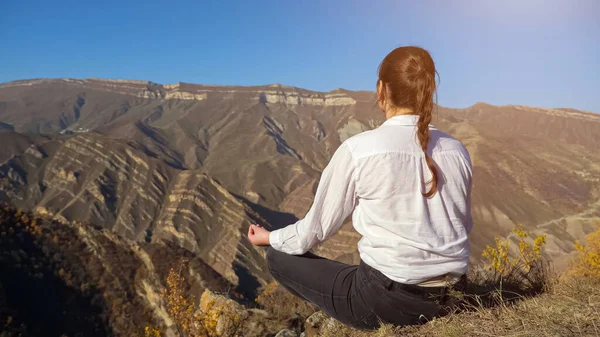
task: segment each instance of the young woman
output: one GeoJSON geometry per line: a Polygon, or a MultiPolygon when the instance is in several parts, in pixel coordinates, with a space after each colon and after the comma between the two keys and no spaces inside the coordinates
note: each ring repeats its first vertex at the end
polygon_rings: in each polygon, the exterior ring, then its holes
{"type": "Polygon", "coordinates": [[[405,325],[423,322],[441,313],[447,288],[460,280],[467,270],[469,258],[468,234],[472,226],[470,203],[472,168],[468,152],[460,142],[431,125],[436,87],[434,62],[427,51],[418,47],[400,47],[389,53],[380,64],[377,85],[378,104],[387,119],[380,127],[354,136],[341,144],[322,174],[312,207],[303,219],[282,229],[271,232],[257,225],[250,225],[248,236],[253,245],[271,245],[267,252],[268,266],[274,278],[292,293],[312,303],[343,323],[359,329],[375,329],[381,322],[405,325]],[[336,233],[344,220],[351,212],[353,226],[362,237],[358,244],[361,261],[358,266],[332,261],[306,252],[311,248],[336,233]]]}

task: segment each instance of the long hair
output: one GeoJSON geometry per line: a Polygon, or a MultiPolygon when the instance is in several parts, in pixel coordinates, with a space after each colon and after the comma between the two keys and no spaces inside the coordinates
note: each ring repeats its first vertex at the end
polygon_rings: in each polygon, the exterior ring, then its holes
{"type": "Polygon", "coordinates": [[[435,77],[437,73],[434,62],[429,52],[422,48],[413,46],[396,48],[387,55],[380,64],[378,72],[379,76],[378,83],[382,89],[378,91],[378,100],[395,107],[411,109],[414,113],[419,115],[417,126],[417,138],[424,153],[427,165],[432,174],[432,179],[425,184],[430,184],[430,189],[422,194],[426,197],[431,197],[436,193],[438,182],[438,171],[433,160],[427,153],[429,137],[429,124],[431,120],[434,106],[434,97],[436,93],[436,84],[435,77]]]}

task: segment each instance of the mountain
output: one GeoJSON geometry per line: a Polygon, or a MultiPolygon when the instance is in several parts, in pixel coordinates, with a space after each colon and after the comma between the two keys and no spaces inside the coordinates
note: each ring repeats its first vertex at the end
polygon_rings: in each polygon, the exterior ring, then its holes
{"type": "MultiPolygon", "coordinates": [[[[228,281],[237,286],[251,279],[256,286],[269,280],[261,250],[251,246],[244,235],[248,224],[254,221],[272,227],[283,226],[302,217],[309,207],[321,172],[337,147],[348,137],[379,126],[385,118],[376,108],[374,93],[339,89],[324,93],[279,84],[249,87],[204,85],[181,83],[165,85],[144,81],[85,79],[37,79],[0,84],[0,180],[0,198],[18,207],[61,220],[91,223],[114,232],[125,239],[149,243],[172,242],[194,253],[228,281]]],[[[571,109],[548,109],[514,105],[498,106],[478,103],[465,109],[438,108],[433,124],[461,140],[471,153],[474,166],[473,215],[475,224],[471,238],[474,260],[494,236],[506,236],[514,224],[520,223],[534,233],[548,235],[548,253],[559,263],[573,248],[573,241],[594,230],[593,219],[600,216],[600,115],[571,109]]],[[[348,222],[334,238],[317,249],[322,254],[345,261],[357,262],[356,243],[359,238],[348,222]]]]}
{"type": "Polygon", "coordinates": [[[157,243],[135,242],[122,237],[109,230],[91,227],[81,223],[65,223],[42,216],[38,217],[4,205],[0,206],[0,308],[3,336],[136,336],[149,324],[169,325],[170,320],[160,295],[170,268],[178,268],[180,260],[187,260],[179,272],[191,283],[185,287],[197,297],[207,288],[227,293],[233,297],[242,295],[232,291],[233,285],[200,259],[195,257],[188,251],[172,243],[157,243]]]}

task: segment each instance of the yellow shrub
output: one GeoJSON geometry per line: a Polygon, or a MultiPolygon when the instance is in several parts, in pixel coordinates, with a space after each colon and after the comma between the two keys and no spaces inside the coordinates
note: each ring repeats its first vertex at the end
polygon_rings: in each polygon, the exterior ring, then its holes
{"type": "MultiPolygon", "coordinates": [[[[241,326],[242,320],[239,314],[230,309],[223,306],[215,305],[215,301],[211,300],[202,310],[197,308],[195,296],[186,294],[185,285],[185,279],[182,275],[183,263],[180,263],[177,271],[172,268],[169,272],[166,282],[166,286],[161,293],[166,309],[170,316],[179,335],[189,337],[201,337],[232,336],[236,334],[241,326]]],[[[144,337],[161,337],[166,335],[163,330],[150,326],[146,326],[144,332],[144,337]]]]}
{"type": "Polygon", "coordinates": [[[160,330],[153,327],[149,327],[147,326],[144,331],[144,337],[161,337],[162,335],[161,331],[160,330]]]}
{"type": "Polygon", "coordinates": [[[511,256],[509,253],[509,247],[512,242],[508,239],[495,238],[495,247],[487,245],[481,256],[486,260],[485,265],[489,269],[500,275],[511,275],[516,271],[523,273],[528,273],[536,263],[540,260],[542,249],[546,242],[546,235],[541,235],[533,238],[532,243],[528,243],[531,234],[520,225],[514,227],[512,233],[516,234],[518,238],[518,243],[519,252],[518,256],[511,256]]]}
{"type": "Polygon", "coordinates": [[[600,278],[600,228],[597,230],[589,234],[586,239],[586,245],[584,246],[579,243],[580,242],[576,240],[575,247],[579,254],[575,264],[572,269],[572,271],[575,275],[600,278]]]}

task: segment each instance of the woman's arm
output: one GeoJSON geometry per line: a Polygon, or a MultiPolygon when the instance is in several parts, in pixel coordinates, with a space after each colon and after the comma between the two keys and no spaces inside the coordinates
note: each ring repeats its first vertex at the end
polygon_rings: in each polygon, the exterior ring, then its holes
{"type": "Polygon", "coordinates": [[[275,249],[293,255],[299,255],[305,253],[315,245],[323,241],[337,232],[345,219],[354,209],[356,201],[356,182],[355,175],[356,167],[347,143],[343,143],[336,151],[321,176],[313,204],[304,219],[297,221],[296,223],[270,233],[267,240],[264,232],[269,232],[261,228],[251,227],[258,245],[265,245],[269,244],[275,249]]]}

